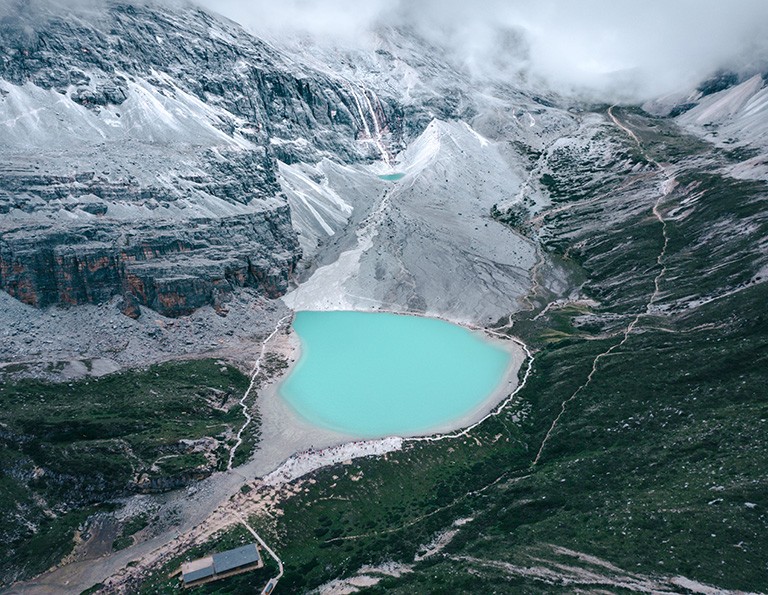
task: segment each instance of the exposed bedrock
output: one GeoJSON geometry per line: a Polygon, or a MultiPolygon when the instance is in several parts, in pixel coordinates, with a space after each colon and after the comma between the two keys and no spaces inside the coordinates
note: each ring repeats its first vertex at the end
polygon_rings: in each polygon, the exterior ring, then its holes
{"type": "Polygon", "coordinates": [[[104,10],[62,12],[42,3],[18,2],[0,22],[0,78],[15,85],[34,84],[37,88],[54,90],[70,101],[96,112],[122,106],[136,96],[136,85],[172,97],[178,90],[218,111],[215,128],[228,135],[239,134],[258,144],[271,144],[282,161],[316,160],[322,151],[349,161],[379,156],[376,148],[352,142],[379,126],[395,144],[402,135],[402,109],[394,99],[379,95],[343,78],[298,64],[233,23],[190,7],[170,10],[159,4],[139,5],[111,0],[104,10]]]}
{"type": "Polygon", "coordinates": [[[288,207],[284,205],[270,210],[216,219],[194,219],[180,223],[126,228],[117,222],[81,225],[63,228],[19,228],[0,233],[0,288],[21,301],[37,307],[59,304],[101,303],[120,293],[167,316],[185,315],[204,305],[220,306],[237,286],[256,288],[269,297],[277,297],[286,291],[289,277],[300,256],[298,244],[292,232],[288,207]]]}
{"type": "Polygon", "coordinates": [[[298,64],[230,22],[187,6],[172,10],[162,4],[137,5],[110,1],[96,7],[75,7],[65,12],[56,4],[16,2],[0,10],[0,122],[4,123],[0,150],[0,289],[34,307],[105,302],[116,295],[124,295],[121,311],[136,317],[142,304],[168,316],[183,316],[206,304],[223,314],[228,296],[238,287],[256,288],[264,297],[282,296],[301,253],[288,206],[278,182],[278,163],[316,163],[328,157],[347,164],[383,158],[399,149],[403,134],[402,109],[396,101],[341,76],[298,64]]]}

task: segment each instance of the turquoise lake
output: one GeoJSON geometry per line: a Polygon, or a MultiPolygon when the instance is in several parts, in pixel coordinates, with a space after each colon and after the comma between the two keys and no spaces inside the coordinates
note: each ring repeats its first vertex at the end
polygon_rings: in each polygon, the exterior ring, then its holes
{"type": "Polygon", "coordinates": [[[381,179],[387,181],[397,181],[401,179],[405,176],[405,173],[392,173],[390,174],[384,174],[377,176],[381,179]]]}
{"type": "Polygon", "coordinates": [[[418,434],[460,419],[476,410],[500,385],[511,362],[511,353],[463,327],[435,319],[391,314],[341,311],[327,312],[300,311],[295,316],[293,326],[301,341],[301,357],[280,387],[279,393],[301,416],[315,425],[362,437],[418,434]]]}

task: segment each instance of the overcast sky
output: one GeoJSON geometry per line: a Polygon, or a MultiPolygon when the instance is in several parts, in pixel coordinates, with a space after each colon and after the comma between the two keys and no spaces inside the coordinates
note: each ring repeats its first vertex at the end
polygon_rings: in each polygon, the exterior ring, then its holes
{"type": "Polygon", "coordinates": [[[508,70],[523,69],[561,91],[583,87],[601,93],[620,82],[622,90],[638,97],[651,97],[689,87],[719,68],[752,69],[765,68],[768,51],[768,0],[317,0],[196,0],[255,31],[301,32],[345,44],[365,44],[371,37],[365,34],[378,24],[408,23],[436,41],[444,41],[462,61],[479,74],[508,76],[508,70]],[[522,38],[523,43],[507,43],[522,38]]]}

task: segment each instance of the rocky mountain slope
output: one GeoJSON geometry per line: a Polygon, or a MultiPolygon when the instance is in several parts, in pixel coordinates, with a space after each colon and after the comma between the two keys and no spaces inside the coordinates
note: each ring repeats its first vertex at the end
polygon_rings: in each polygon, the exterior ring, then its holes
{"type": "MultiPolygon", "coordinates": [[[[476,77],[411,30],[380,29],[374,49],[343,50],[309,46],[305,40],[261,41],[231,23],[195,9],[109,2],[98,9],[70,11],[22,2],[0,14],[0,283],[2,304],[0,394],[11,396],[0,430],[0,498],[11,514],[1,524],[5,582],[27,580],[63,559],[80,562],[11,588],[18,592],[78,592],[110,581],[129,592],[173,592],[179,584],[167,574],[192,553],[193,536],[176,534],[237,493],[238,511],[279,551],[287,570],[278,587],[287,591],[454,592],[648,592],[697,593],[765,591],[766,529],[765,287],[768,276],[765,79],[718,76],[696,90],[637,107],[591,105],[476,77]],[[530,375],[509,408],[455,439],[406,443],[402,450],[320,470],[282,486],[267,486],[237,470],[212,476],[200,491],[122,499],[115,514],[102,501],[149,487],[173,487],[222,466],[240,418],[236,394],[248,380],[214,361],[186,363],[171,379],[142,370],[108,374],[159,359],[215,354],[248,369],[289,308],[344,308],[422,313],[494,328],[524,341],[532,353],[530,375]],[[157,546],[165,551],[166,566],[127,565],[157,546]],[[111,463],[90,492],[81,490],[100,456],[111,463]],[[28,376],[68,380],[62,384],[30,382],[28,376]],[[153,529],[133,528],[147,513],[153,529]],[[72,406],[81,393],[89,407],[72,406]]],[[[250,537],[223,503],[205,552],[250,537]]],[[[223,592],[253,591],[247,575],[221,584],[223,592]]]]}
{"type": "MultiPolygon", "coordinates": [[[[218,416],[227,421],[215,427],[181,424],[155,445],[140,417],[164,395],[160,388],[136,392],[137,408],[119,409],[123,399],[115,388],[100,395],[122,432],[91,425],[89,409],[68,410],[74,393],[91,395],[89,386],[131,385],[147,373],[130,369],[159,361],[207,354],[237,363],[245,372],[265,333],[287,310],[278,299],[293,278],[309,283],[296,294],[303,300],[325,293],[340,305],[424,312],[484,323],[517,308],[537,256],[532,242],[491,218],[492,205],[520,201],[529,157],[516,155],[501,139],[490,140],[456,118],[474,109],[463,74],[438,60],[420,63],[424,40],[396,37],[398,45],[370,65],[366,54],[310,56],[293,48],[275,49],[233,24],[190,7],[171,10],[160,5],[114,2],[71,9],[48,2],[3,4],[0,25],[0,148],[0,299],[2,303],[0,396],[19,402],[4,424],[0,456],[9,472],[0,476],[7,506],[19,510],[0,526],[7,547],[6,582],[27,577],[60,560],[84,514],[96,513],[104,500],[142,491],[142,477],[163,489],[178,487],[217,468],[211,456],[205,466],[188,444],[209,444],[217,453],[231,447],[236,413],[232,399],[215,403],[191,385],[178,388],[195,402],[189,410],[172,398],[161,416],[218,416]],[[50,391],[50,423],[25,422],[25,400],[36,391],[50,391]],[[332,282],[343,286],[335,296],[320,282],[353,252],[360,258],[332,282]],[[112,466],[96,478],[89,466],[106,456],[112,466]],[[36,550],[43,540],[56,544],[44,557],[36,550]],[[31,377],[64,384],[28,384],[31,377]],[[93,479],[99,489],[82,490],[93,479]]],[[[516,91],[504,96],[528,107],[536,102],[516,91]]],[[[530,115],[518,127],[533,137],[530,115]]],[[[502,135],[489,118],[485,133],[502,135]]],[[[173,526],[174,520],[163,518],[158,527],[173,526]]]]}
{"type": "Polygon", "coordinates": [[[536,261],[536,249],[531,241],[491,219],[491,209],[494,204],[512,200],[520,191],[523,180],[496,143],[481,136],[465,123],[433,120],[424,131],[394,162],[397,180],[384,182],[368,216],[355,230],[355,241],[331,263],[316,270],[310,278],[284,299],[292,309],[377,309],[423,312],[469,322],[494,322],[510,311],[518,308],[518,300],[529,282],[528,273],[536,261]]]}
{"type": "MultiPolygon", "coordinates": [[[[324,52],[322,48],[311,51],[302,44],[291,48],[318,70],[342,72],[383,93],[400,98],[405,119],[407,147],[395,156],[382,154],[382,163],[368,171],[380,175],[366,178],[363,171],[343,170],[327,161],[301,173],[296,168],[280,167],[299,233],[307,248],[307,270],[302,272],[300,286],[283,300],[293,309],[346,308],[425,313],[484,325],[520,308],[531,283],[531,272],[541,260],[532,239],[493,218],[494,209],[536,210],[549,202],[536,177],[544,149],[577,126],[576,117],[545,98],[514,86],[485,81],[473,81],[467,70],[440,57],[440,50],[411,31],[384,29],[378,32],[376,51],[324,52]]],[[[562,289],[565,272],[551,266],[543,284],[562,289]]]]}
{"type": "MultiPolygon", "coordinates": [[[[766,421],[768,417],[765,395],[768,336],[764,312],[768,230],[766,181],[737,179],[729,173],[746,159],[742,153],[722,151],[670,118],[651,117],[640,109],[601,107],[577,112],[573,129],[550,144],[537,162],[533,182],[552,202],[522,217],[518,211],[510,223],[536,238],[546,257],[571,271],[565,288],[555,291],[534,284],[524,307],[496,327],[523,339],[533,351],[531,377],[510,408],[466,435],[408,445],[400,452],[324,469],[287,487],[274,506],[268,490],[250,497],[256,511],[250,520],[276,543],[289,571],[280,586],[290,591],[385,593],[441,592],[560,593],[761,593],[766,591],[766,421]]],[[[159,589],[167,585],[160,571],[136,584],[159,589]]]]}
{"type": "Polygon", "coordinates": [[[277,49],[228,22],[190,7],[173,11],[157,6],[108,2],[105,9],[80,9],[66,15],[54,4],[23,4],[3,18],[0,117],[9,131],[1,141],[6,156],[0,174],[0,210],[4,211],[0,242],[0,288],[33,307],[98,303],[123,295],[122,312],[138,317],[142,305],[168,316],[185,315],[207,304],[225,313],[224,305],[238,287],[254,287],[269,298],[284,294],[295,271],[301,281],[347,252],[361,249],[358,228],[365,221],[372,244],[364,248],[354,271],[321,272],[298,303],[308,305],[321,280],[347,274],[339,304],[436,313],[479,322],[503,316],[525,292],[536,259],[532,244],[489,218],[493,205],[509,206],[522,201],[531,159],[549,140],[573,125],[571,116],[540,98],[511,87],[493,86],[469,93],[470,77],[459,67],[433,56],[437,50],[422,38],[399,30],[381,30],[379,51],[310,51],[300,43],[277,49]],[[476,277],[486,279],[472,300],[464,300],[465,288],[476,277]],[[450,203],[453,217],[437,225],[431,215],[450,203]],[[428,262],[436,253],[462,265],[449,271],[442,261],[428,262]],[[389,219],[402,221],[402,228],[385,231],[379,227],[389,219]],[[419,245],[403,245],[405,237],[419,237],[419,245]],[[473,118],[476,129],[453,121],[473,118]],[[512,143],[533,147],[521,155],[512,143]],[[481,297],[486,289],[495,294],[493,301],[481,297]]]}
{"type": "Polygon", "coordinates": [[[181,10],[108,2],[106,8],[65,10],[50,4],[21,2],[7,8],[0,29],[0,120],[4,125],[0,177],[0,287],[24,303],[35,305],[101,303],[116,294],[172,317],[188,313],[205,304],[220,306],[237,287],[255,287],[271,298],[284,292],[301,253],[278,180],[277,160],[315,162],[326,154],[344,162],[367,160],[377,149],[356,140],[375,124],[386,128],[388,142],[395,147],[402,134],[398,104],[355,88],[342,79],[288,63],[278,52],[231,24],[190,7],[181,10]]]}

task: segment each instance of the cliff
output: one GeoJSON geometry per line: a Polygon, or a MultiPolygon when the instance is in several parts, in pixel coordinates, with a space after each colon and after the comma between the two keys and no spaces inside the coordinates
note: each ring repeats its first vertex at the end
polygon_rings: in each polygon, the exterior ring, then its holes
{"type": "Polygon", "coordinates": [[[0,119],[6,123],[0,146],[0,289],[35,307],[99,303],[122,293],[126,312],[138,316],[137,303],[169,316],[184,315],[208,303],[218,308],[237,287],[255,287],[268,297],[282,296],[301,253],[288,206],[278,181],[278,162],[316,162],[329,156],[347,163],[381,158],[382,143],[362,142],[375,124],[388,145],[396,146],[402,134],[402,113],[395,101],[354,86],[343,78],[297,65],[234,24],[195,9],[107,2],[102,8],[63,10],[44,4],[22,2],[0,10],[0,119]]]}
{"type": "Polygon", "coordinates": [[[261,211],[219,219],[211,218],[190,219],[178,224],[165,224],[159,227],[133,226],[128,231],[117,225],[95,223],[54,227],[23,227],[5,232],[0,240],[0,286],[12,296],[27,304],[40,307],[56,304],[72,305],[104,302],[119,293],[131,296],[139,303],[168,316],[184,315],[206,304],[220,305],[238,287],[260,288],[268,297],[277,297],[287,290],[289,275],[300,257],[286,204],[261,211]]]}

